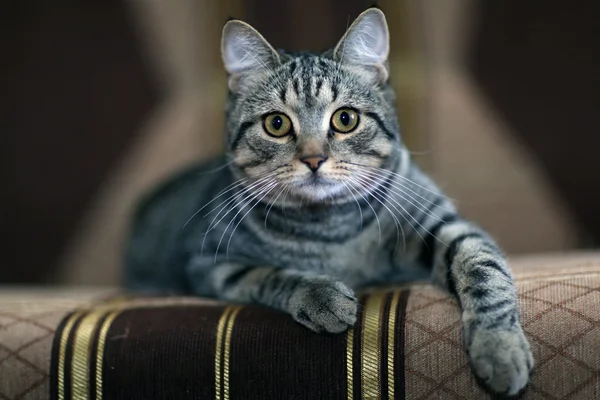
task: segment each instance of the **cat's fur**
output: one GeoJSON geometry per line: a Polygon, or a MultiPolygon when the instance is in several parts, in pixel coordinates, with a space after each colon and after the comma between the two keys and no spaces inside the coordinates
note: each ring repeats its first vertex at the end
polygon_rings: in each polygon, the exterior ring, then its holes
{"type": "Polygon", "coordinates": [[[144,201],[138,210],[126,256],[127,285],[133,289],[211,296],[235,302],[258,303],[288,312],[296,321],[317,332],[342,332],[355,323],[357,304],[353,291],[366,285],[404,281],[416,273],[426,274],[456,295],[463,311],[464,339],[475,373],[494,391],[514,395],[526,385],[534,360],[520,325],[516,293],[510,271],[499,249],[487,234],[459,216],[450,200],[411,161],[399,135],[393,91],[388,82],[388,31],[383,13],[374,7],[361,14],[335,48],[322,54],[293,54],[274,50],[259,33],[242,21],[228,21],[223,30],[222,54],[229,77],[230,94],[227,105],[227,156],[193,169],[166,183],[144,201]],[[354,131],[344,134],[333,131],[330,121],[334,111],[349,106],[359,114],[359,124],[354,131]],[[265,132],[265,116],[275,111],[288,116],[294,128],[283,138],[272,137],[265,132]],[[304,158],[316,157],[324,163],[314,172],[304,158]]]}

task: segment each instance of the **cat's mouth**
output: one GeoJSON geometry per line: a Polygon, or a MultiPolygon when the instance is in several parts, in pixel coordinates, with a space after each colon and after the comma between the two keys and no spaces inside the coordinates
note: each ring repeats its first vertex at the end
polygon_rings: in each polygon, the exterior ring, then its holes
{"type": "Polygon", "coordinates": [[[306,200],[310,199],[314,201],[319,202],[329,199],[335,198],[339,196],[344,187],[339,181],[320,174],[313,174],[301,180],[297,180],[294,184],[293,192],[301,198],[306,200]]]}
{"type": "Polygon", "coordinates": [[[297,184],[300,187],[314,187],[333,186],[340,183],[338,183],[326,177],[321,174],[313,174],[297,184]]]}

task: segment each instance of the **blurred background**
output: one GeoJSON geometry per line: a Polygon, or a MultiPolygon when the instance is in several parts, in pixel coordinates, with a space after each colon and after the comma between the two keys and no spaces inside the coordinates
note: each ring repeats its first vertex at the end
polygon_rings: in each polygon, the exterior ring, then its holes
{"type": "MultiPolygon", "coordinates": [[[[2,84],[0,225],[1,237],[0,283],[97,284],[110,285],[119,283],[120,253],[130,212],[139,194],[181,167],[221,152],[226,84],[219,52],[221,27],[230,15],[245,20],[257,28],[275,47],[297,50],[321,50],[336,44],[350,22],[374,1],[348,0],[150,0],[56,1],[34,0],[3,3],[1,16],[2,42],[2,84]]],[[[402,134],[419,164],[436,178],[465,215],[489,230],[510,254],[565,251],[597,246],[600,242],[600,183],[597,153],[600,148],[600,33],[598,1],[565,3],[560,1],[382,0],[377,3],[387,15],[391,36],[391,80],[397,91],[402,134]]]]}

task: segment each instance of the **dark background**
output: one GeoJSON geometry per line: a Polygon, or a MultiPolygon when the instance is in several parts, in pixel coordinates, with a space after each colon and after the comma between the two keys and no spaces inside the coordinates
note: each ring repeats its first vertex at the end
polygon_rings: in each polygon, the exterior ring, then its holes
{"type": "MultiPolygon", "coordinates": [[[[131,143],[141,122],[161,98],[161,92],[150,75],[125,2],[116,0],[97,1],[27,1],[6,3],[1,14],[2,46],[2,108],[0,149],[2,189],[0,208],[1,254],[0,283],[44,282],[52,273],[63,247],[111,166],[131,143]]],[[[588,233],[589,242],[580,245],[597,244],[600,239],[600,197],[597,153],[600,148],[600,31],[598,2],[577,2],[504,0],[500,2],[481,2],[474,41],[465,55],[471,72],[485,93],[543,165],[553,185],[566,200],[579,225],[588,233]]],[[[373,2],[357,1],[302,1],[252,0],[245,3],[248,19],[277,47],[317,50],[335,43],[348,24],[338,16],[340,11],[353,17],[373,2]],[[298,34],[298,23],[309,19],[314,29],[298,34]]]]}

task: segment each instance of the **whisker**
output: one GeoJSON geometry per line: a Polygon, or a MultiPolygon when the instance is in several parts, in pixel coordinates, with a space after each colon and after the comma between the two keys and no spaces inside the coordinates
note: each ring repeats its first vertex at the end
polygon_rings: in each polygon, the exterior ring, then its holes
{"type": "Polygon", "coordinates": [[[278,174],[273,174],[260,179],[245,187],[239,192],[231,196],[215,207],[210,211],[203,216],[204,218],[212,213],[218,209],[223,203],[227,202],[231,202],[237,198],[258,186],[265,182],[266,180],[273,179],[278,174]]]}
{"type": "MultiPolygon", "coordinates": [[[[397,248],[399,243],[400,233],[400,229],[402,230],[402,234],[404,246],[406,249],[406,245],[404,231],[400,223],[393,212],[389,209],[382,199],[379,198],[375,193],[371,192],[371,196],[376,200],[389,212],[393,219],[394,220],[397,233],[397,240],[395,248],[397,248]]],[[[355,178],[353,177],[349,179],[353,180],[355,178]]]]}
{"type": "Polygon", "coordinates": [[[201,172],[198,173],[199,176],[211,174],[222,170],[234,163],[234,160],[232,160],[228,162],[221,166],[207,171],[201,172]]]}
{"type": "Polygon", "coordinates": [[[362,232],[363,226],[363,215],[361,206],[356,197],[345,182],[343,181],[340,182],[347,188],[347,189],[350,194],[351,194],[355,201],[359,210],[360,216],[360,229],[362,232]]]}
{"type": "MultiPolygon", "coordinates": [[[[416,198],[405,192],[400,193],[396,190],[402,190],[393,185],[393,182],[387,181],[390,185],[388,189],[390,192],[395,194],[403,200],[409,204],[413,206],[423,213],[439,221],[443,220],[431,211],[427,210],[416,198]],[[410,197],[408,198],[404,196],[410,197]],[[409,200],[412,199],[413,201],[409,200]]],[[[360,171],[354,171],[358,174],[366,178],[374,178],[381,179],[380,184],[385,182],[385,178],[378,175],[367,175],[360,171]]],[[[429,201],[429,203],[434,205],[435,207],[451,212],[443,207],[436,204],[432,201],[429,201]]]]}
{"type": "Polygon", "coordinates": [[[270,207],[267,203],[268,209],[266,213],[264,224],[265,230],[267,227],[267,220],[270,212],[272,208],[281,194],[287,189],[289,185],[285,185],[277,195],[272,201],[270,205],[270,207]]]}
{"type": "MultiPolygon", "coordinates": [[[[239,183],[242,183],[248,180],[248,178],[242,178],[237,180],[220,191],[217,195],[218,196],[219,196],[223,194],[227,191],[233,187],[235,187],[239,186],[239,183]]],[[[209,204],[211,203],[207,203],[207,205],[209,204]]]]}
{"type": "MultiPolygon", "coordinates": [[[[229,249],[231,241],[236,230],[243,220],[261,201],[273,190],[279,185],[276,181],[272,186],[263,190],[264,194],[258,199],[242,217],[234,227],[231,234],[227,244],[226,253],[228,259],[229,256],[229,249]]],[[[233,219],[234,221],[235,219],[235,215],[233,219]]],[[[225,231],[223,235],[225,234],[226,230],[225,231]]]]}
{"type": "MultiPolygon", "coordinates": [[[[447,246],[447,244],[439,239],[420,223],[414,217],[411,213],[407,212],[407,210],[398,202],[395,199],[387,197],[389,199],[395,203],[413,220],[426,232],[431,235],[437,240],[441,243],[447,246]]],[[[404,215],[403,217],[420,237],[425,243],[425,240],[418,230],[415,227],[404,215]]],[[[377,187],[372,188],[375,190],[384,193],[377,187]]],[[[370,182],[374,182],[373,178],[370,182]]],[[[381,183],[379,183],[375,181],[375,183],[379,184],[381,183]]]]}
{"type": "MultiPolygon", "coordinates": [[[[245,197],[250,194],[256,190],[262,190],[266,186],[275,181],[276,179],[272,178],[262,182],[261,181],[260,185],[253,185],[246,188],[235,196],[234,198],[228,201],[228,204],[225,204],[215,216],[209,225],[207,233],[214,229],[231,210],[226,213],[216,224],[212,224],[214,221],[228,205],[235,202],[242,197],[245,197]]],[[[209,212],[205,217],[210,214],[209,212]]]]}
{"type": "Polygon", "coordinates": [[[243,184],[246,180],[246,178],[242,178],[229,185],[218,194],[214,198],[199,209],[189,218],[183,226],[182,229],[186,229],[184,228],[190,223],[192,219],[198,215],[201,211],[220,197],[226,193],[227,193],[243,184]]]}
{"type": "Polygon", "coordinates": [[[392,151],[395,152],[405,152],[410,155],[414,155],[419,156],[427,155],[431,153],[433,153],[434,149],[425,150],[419,151],[413,151],[409,150],[405,147],[401,147],[403,148],[393,148],[392,151]]]}
{"type": "MultiPolygon", "coordinates": [[[[418,202],[418,200],[414,197],[405,191],[406,190],[413,193],[430,204],[434,204],[436,207],[448,212],[454,212],[454,210],[449,209],[440,205],[436,205],[433,201],[427,198],[403,184],[402,183],[390,180],[389,182],[390,186],[392,186],[396,189],[400,191],[414,200],[418,202]]],[[[365,173],[375,177],[381,177],[381,175],[373,171],[355,169],[355,171],[365,173]]],[[[447,196],[440,195],[441,198],[448,199],[447,196]]]]}
{"type": "MultiPolygon", "coordinates": [[[[192,219],[196,217],[201,211],[220,197],[226,193],[227,193],[242,185],[248,181],[248,178],[242,178],[229,185],[218,193],[214,198],[203,206],[192,215],[186,222],[183,226],[182,230],[190,223],[192,219]]],[[[266,178],[279,175],[284,172],[278,173],[274,171],[287,165],[288,164],[284,164],[268,171],[258,176],[259,179],[250,186],[252,186],[256,183],[260,182],[266,178]]],[[[211,213],[221,206],[224,203],[231,199],[231,198],[236,195],[232,195],[225,200],[217,206],[206,215],[204,217],[211,213]]]]}
{"type": "MultiPolygon", "coordinates": [[[[208,234],[216,228],[223,220],[226,216],[234,210],[242,203],[255,194],[253,193],[245,193],[243,199],[240,201],[235,203],[230,206],[227,205],[221,208],[221,209],[213,219],[209,225],[209,227],[204,234],[201,251],[201,255],[203,254],[203,250],[208,234]],[[225,209],[229,210],[215,223],[215,221],[219,216],[225,209]]],[[[262,186],[256,189],[259,191],[261,190],[270,184],[274,182],[274,181],[265,182],[262,186]]]]}
{"type": "MultiPolygon", "coordinates": [[[[243,199],[247,199],[249,191],[246,189],[238,194],[233,200],[228,202],[228,204],[224,205],[220,210],[214,217],[206,231],[203,238],[201,249],[201,256],[203,253],[203,251],[208,234],[218,226],[221,222],[230,212],[234,210],[238,203],[234,204],[231,206],[228,205],[235,201],[242,196],[247,196],[243,199]],[[228,211],[215,223],[215,221],[224,210],[229,207],[228,211]]],[[[259,191],[274,181],[274,179],[263,183],[258,189],[259,191]]]]}
{"type": "Polygon", "coordinates": [[[415,182],[404,176],[393,171],[388,170],[378,167],[371,166],[352,162],[343,160],[338,162],[344,163],[366,168],[372,169],[385,172],[398,177],[398,178],[403,179],[407,181],[413,185],[436,195],[441,196],[450,200],[454,200],[453,199],[440,192],[432,190],[415,182]]]}
{"type": "MultiPolygon", "coordinates": [[[[403,212],[398,209],[394,204],[398,205],[404,212],[414,219],[410,213],[408,213],[406,209],[399,203],[393,199],[388,196],[385,192],[378,187],[373,187],[373,190],[378,192],[385,200],[392,201],[391,207],[393,207],[400,215],[421,238],[423,241],[424,239],[418,231],[414,226],[403,213],[403,212]]],[[[370,181],[372,184],[373,180],[368,181],[365,177],[357,179],[362,179],[362,182],[368,184],[370,181]]],[[[374,182],[379,185],[382,183],[374,182]]],[[[400,223],[401,229],[403,224],[400,223]]],[[[404,246],[406,249],[406,245],[404,242],[404,246]]],[[[403,234],[404,234],[404,230],[402,228],[403,234]]]]}
{"type": "MultiPolygon", "coordinates": [[[[388,172],[392,175],[399,178],[404,180],[412,185],[424,190],[435,195],[440,196],[446,198],[450,200],[454,200],[444,194],[438,191],[433,190],[426,187],[417,183],[410,179],[402,175],[392,171],[386,171],[385,169],[376,167],[372,167],[372,168],[380,171],[384,171],[388,172]]],[[[412,189],[408,189],[415,193],[419,194],[412,189]]]]}
{"type": "Polygon", "coordinates": [[[288,189],[285,194],[283,200],[283,209],[284,215],[287,223],[288,219],[286,211],[286,202],[287,196],[291,190],[292,186],[290,184],[288,188],[288,189]]]}
{"type": "MultiPolygon", "coordinates": [[[[455,210],[451,209],[438,204],[424,196],[400,182],[393,180],[388,180],[389,185],[395,189],[400,191],[414,200],[418,203],[419,201],[413,196],[406,192],[407,191],[414,193],[418,197],[426,201],[427,203],[432,204],[437,208],[454,214],[455,210]]],[[[401,176],[390,171],[383,169],[378,169],[381,171],[373,171],[367,170],[363,168],[353,168],[351,169],[346,169],[356,172],[360,172],[364,173],[380,178],[382,177],[382,172],[388,173],[389,175],[396,176],[401,176]]],[[[443,199],[450,200],[450,198],[442,194],[440,194],[437,196],[443,199]]],[[[395,191],[392,191],[395,193],[406,200],[404,197],[395,191]]],[[[361,165],[353,163],[355,165],[361,165]]]]}
{"type": "MultiPolygon", "coordinates": [[[[265,188],[263,187],[257,192],[249,196],[249,200],[244,200],[245,202],[239,209],[232,218],[225,228],[216,248],[215,253],[214,262],[216,263],[218,256],[218,252],[221,244],[227,231],[238,215],[242,212],[244,208],[248,205],[255,199],[262,194],[262,192],[265,188]]],[[[239,206],[239,202],[238,204],[233,208],[237,208],[239,206]]],[[[272,182],[271,185],[275,185],[277,184],[272,182]]]]}
{"type": "Polygon", "coordinates": [[[379,236],[378,237],[378,246],[382,245],[381,244],[381,235],[382,237],[381,229],[381,225],[377,213],[370,203],[360,191],[356,189],[356,187],[351,183],[355,182],[350,178],[348,178],[350,187],[351,187],[356,191],[358,195],[362,197],[363,199],[371,209],[376,219],[376,220],[378,227],[379,236]]]}

